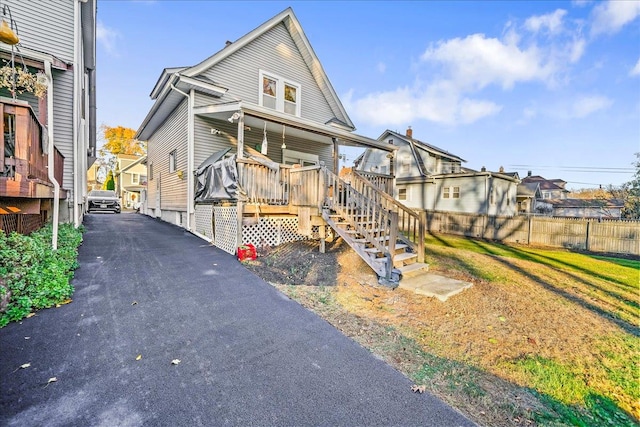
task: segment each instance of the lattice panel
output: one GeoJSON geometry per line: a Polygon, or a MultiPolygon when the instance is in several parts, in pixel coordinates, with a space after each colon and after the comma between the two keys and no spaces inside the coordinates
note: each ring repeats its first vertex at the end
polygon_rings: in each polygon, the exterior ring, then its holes
{"type": "Polygon", "coordinates": [[[213,241],[214,245],[231,254],[235,254],[238,245],[236,241],[237,237],[237,209],[234,205],[230,207],[213,207],[214,229],[213,241]]]}
{"type": "Polygon", "coordinates": [[[212,205],[208,204],[200,204],[195,206],[195,214],[196,232],[200,234],[205,236],[213,241],[213,209],[212,205]]]}
{"type": "Polygon", "coordinates": [[[245,225],[243,228],[243,243],[253,243],[256,247],[273,246],[277,246],[283,243],[306,239],[305,236],[298,234],[298,219],[295,217],[260,217],[258,224],[252,225],[245,225]]]}

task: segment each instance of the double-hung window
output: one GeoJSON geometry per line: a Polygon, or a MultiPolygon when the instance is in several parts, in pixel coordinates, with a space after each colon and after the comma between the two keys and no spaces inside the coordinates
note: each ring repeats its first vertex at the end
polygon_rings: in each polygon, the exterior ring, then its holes
{"type": "Polygon", "coordinates": [[[301,88],[300,84],[287,80],[277,75],[260,70],[260,90],[259,105],[292,115],[300,116],[301,106],[301,88]]]}

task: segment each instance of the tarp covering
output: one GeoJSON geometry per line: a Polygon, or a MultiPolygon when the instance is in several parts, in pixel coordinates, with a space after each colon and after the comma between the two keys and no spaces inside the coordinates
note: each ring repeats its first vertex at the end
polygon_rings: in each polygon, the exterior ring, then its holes
{"type": "Polygon", "coordinates": [[[209,202],[217,200],[230,199],[236,199],[238,191],[238,174],[236,166],[236,155],[224,159],[220,159],[230,150],[227,149],[220,152],[215,153],[202,163],[199,168],[195,171],[195,182],[196,186],[194,198],[195,202],[209,202]]]}

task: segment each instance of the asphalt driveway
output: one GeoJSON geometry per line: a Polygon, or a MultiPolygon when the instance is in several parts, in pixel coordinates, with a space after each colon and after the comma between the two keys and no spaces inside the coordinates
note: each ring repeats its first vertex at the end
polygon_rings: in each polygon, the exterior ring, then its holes
{"type": "Polygon", "coordinates": [[[244,268],[235,258],[174,226],[137,214],[90,214],[85,219],[86,232],[79,256],[80,268],[75,272],[73,303],[38,312],[36,316],[0,329],[0,426],[99,426],[330,425],[383,425],[448,426],[473,425],[470,421],[431,395],[411,393],[411,381],[325,322],[244,268]],[[29,362],[29,368],[18,368],[29,362]]]}

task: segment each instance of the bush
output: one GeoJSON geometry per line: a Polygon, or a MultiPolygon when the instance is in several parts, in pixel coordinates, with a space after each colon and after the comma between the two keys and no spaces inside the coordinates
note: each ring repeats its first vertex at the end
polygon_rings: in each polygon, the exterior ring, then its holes
{"type": "Polygon", "coordinates": [[[52,226],[48,225],[28,236],[13,233],[7,237],[0,232],[0,304],[0,328],[12,321],[21,320],[34,310],[51,307],[68,299],[73,294],[73,287],[70,283],[74,270],[78,267],[77,258],[77,249],[82,241],[82,228],[76,229],[70,224],[60,224],[58,236],[58,249],[54,251],[51,246],[52,226]]]}

